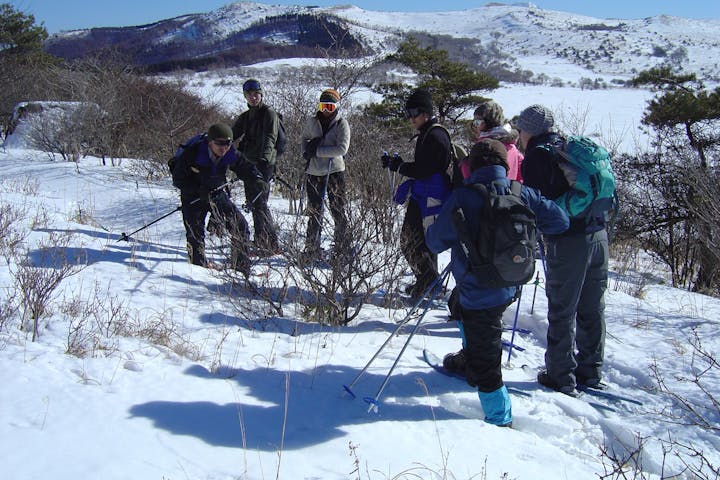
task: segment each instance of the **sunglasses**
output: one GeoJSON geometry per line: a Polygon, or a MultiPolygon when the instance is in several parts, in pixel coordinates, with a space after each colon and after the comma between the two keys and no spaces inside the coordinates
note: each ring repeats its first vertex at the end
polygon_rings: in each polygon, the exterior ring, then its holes
{"type": "Polygon", "coordinates": [[[318,110],[322,112],[324,112],[333,113],[336,109],[337,107],[335,103],[331,102],[319,102],[318,106],[318,110]]]}
{"type": "Polygon", "coordinates": [[[228,147],[232,144],[232,140],[226,139],[228,140],[216,139],[211,141],[217,146],[224,147],[228,147]]]}
{"type": "Polygon", "coordinates": [[[423,113],[419,108],[412,107],[410,108],[405,108],[405,117],[408,119],[412,119],[417,117],[423,113]]]}

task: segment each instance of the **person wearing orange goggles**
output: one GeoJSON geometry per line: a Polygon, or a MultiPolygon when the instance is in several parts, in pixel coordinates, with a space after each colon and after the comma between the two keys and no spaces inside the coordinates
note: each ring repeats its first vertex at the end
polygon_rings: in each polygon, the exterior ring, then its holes
{"type": "Polygon", "coordinates": [[[324,200],[326,196],[334,222],[334,254],[343,254],[349,251],[347,228],[345,182],[345,165],[344,156],[348,150],[350,142],[350,128],[347,120],[338,115],[339,93],[333,89],[326,89],[321,93],[315,115],[308,119],[301,134],[301,151],[306,162],[305,166],[309,216],[304,251],[301,259],[305,265],[322,259],[321,241],[323,209],[324,200]]]}

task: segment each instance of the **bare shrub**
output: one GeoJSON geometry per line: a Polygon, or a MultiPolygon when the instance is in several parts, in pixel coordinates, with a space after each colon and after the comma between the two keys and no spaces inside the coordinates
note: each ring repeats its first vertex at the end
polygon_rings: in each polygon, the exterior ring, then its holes
{"type": "Polygon", "coordinates": [[[17,255],[19,247],[23,244],[29,232],[28,228],[22,228],[26,223],[27,213],[24,209],[18,208],[15,204],[3,203],[0,206],[0,255],[5,258],[6,263],[9,264],[11,258],[17,255]]]}
{"type": "Polygon", "coordinates": [[[109,156],[112,160],[129,157],[149,160],[142,173],[148,178],[167,173],[165,161],[172,155],[179,144],[224,117],[216,105],[207,105],[198,97],[188,92],[180,82],[170,83],[151,78],[141,76],[132,71],[121,58],[92,58],[74,63],[70,67],[55,70],[53,79],[64,97],[94,105],[102,112],[100,117],[94,119],[86,118],[81,130],[88,133],[88,141],[85,145],[86,151],[98,156],[109,156]]]}
{"type": "Polygon", "coordinates": [[[590,116],[590,106],[589,104],[582,106],[578,104],[573,107],[559,107],[555,113],[557,124],[561,126],[562,131],[570,135],[586,135],[590,116]]]}
{"type": "Polygon", "coordinates": [[[166,347],[176,354],[191,360],[199,360],[201,357],[199,347],[182,332],[181,326],[168,317],[167,312],[161,312],[141,320],[135,318],[128,322],[126,330],[117,333],[126,336],[145,339],[154,345],[160,345],[166,347]]]}
{"type": "Polygon", "coordinates": [[[692,329],[692,335],[686,342],[691,348],[690,376],[674,375],[673,380],[685,386],[691,387],[691,393],[679,393],[677,388],[669,384],[663,376],[657,363],[651,365],[652,376],[656,382],[658,391],[670,400],[672,407],[668,407],[657,413],[661,421],[683,426],[696,426],[709,431],[720,432],[720,397],[717,392],[713,390],[713,386],[720,372],[720,363],[708,349],[704,347],[696,329],[692,329]]]}
{"type": "Polygon", "coordinates": [[[63,100],[52,81],[52,71],[56,68],[48,62],[29,61],[21,57],[0,55],[0,83],[3,87],[0,91],[0,122],[3,134],[11,133],[13,129],[12,120],[12,114],[15,107],[18,103],[29,99],[40,100],[63,100]]]}
{"type": "Polygon", "coordinates": [[[598,474],[598,478],[602,480],[639,479],[643,480],[647,477],[643,469],[643,458],[645,451],[644,449],[647,439],[637,434],[635,445],[625,445],[620,442],[615,442],[614,446],[603,445],[600,447],[601,453],[601,459],[604,470],[604,474],[598,474]]]}
{"type": "Polygon", "coordinates": [[[60,156],[63,161],[71,161],[76,162],[83,156],[96,150],[93,144],[96,127],[102,120],[103,114],[96,104],[85,102],[45,102],[41,107],[42,115],[30,117],[26,120],[29,124],[29,140],[32,147],[49,153],[52,159],[56,155],[60,156]]]}
{"type": "MultiPolygon", "coordinates": [[[[271,259],[266,262],[259,262],[255,267],[255,273],[249,281],[238,271],[228,267],[229,261],[226,265],[217,275],[227,283],[221,292],[227,295],[227,299],[240,318],[267,318],[273,316],[284,316],[284,305],[291,287],[291,277],[284,261],[277,261],[277,259],[271,259]]],[[[227,256],[229,260],[229,251],[227,256]]]]}
{"type": "Polygon", "coordinates": [[[641,250],[638,242],[631,240],[610,243],[611,257],[614,262],[614,269],[615,274],[612,287],[614,291],[621,291],[637,298],[644,298],[646,289],[648,282],[648,277],[642,273],[643,269],[639,262],[639,258],[641,250]]]}
{"type": "Polygon", "coordinates": [[[669,479],[684,478],[696,480],[717,480],[720,476],[720,468],[712,463],[705,452],[693,445],[680,442],[673,438],[672,434],[668,434],[668,438],[656,438],[646,437],[636,434],[635,443],[629,446],[617,441],[613,446],[604,445],[600,446],[604,474],[598,474],[598,478],[602,480],[644,480],[652,478],[669,479]],[[647,449],[649,441],[657,441],[661,451],[660,455],[654,454],[650,457],[647,449]],[[650,473],[650,469],[645,461],[648,457],[659,471],[650,473]],[[676,467],[670,465],[670,459],[674,459],[678,462],[676,467]]]}
{"type": "Polygon", "coordinates": [[[40,188],[40,184],[38,179],[33,177],[26,177],[21,180],[4,180],[1,184],[3,191],[22,194],[28,196],[36,196],[40,188]]]}
{"type": "Polygon", "coordinates": [[[645,469],[643,458],[647,456],[647,441],[652,440],[658,442],[662,451],[661,458],[651,457],[654,463],[659,466],[660,472],[654,472],[653,478],[689,478],[701,480],[717,480],[720,476],[720,465],[715,464],[704,449],[696,444],[681,442],[672,437],[672,429],[681,426],[685,428],[697,428],[716,435],[720,428],[717,421],[720,416],[720,399],[713,387],[720,372],[720,362],[703,346],[696,329],[691,337],[676,348],[677,355],[687,355],[686,349],[689,344],[691,359],[689,376],[676,374],[668,381],[663,375],[659,365],[655,362],[650,367],[652,376],[656,384],[657,392],[669,399],[669,405],[654,413],[661,422],[670,423],[667,438],[642,437],[638,434],[634,445],[625,445],[616,441],[613,446],[603,445],[601,449],[601,458],[605,471],[599,479],[644,479],[652,477],[645,469]],[[670,464],[671,459],[677,460],[675,465],[670,464]]]}
{"type": "Polygon", "coordinates": [[[114,351],[116,346],[111,340],[127,329],[127,325],[130,318],[130,311],[119,297],[100,290],[100,286],[96,283],[94,290],[90,297],[86,298],[77,295],[67,299],[59,305],[59,311],[70,318],[67,340],[67,348],[66,353],[82,358],[96,355],[98,351],[114,351]]]}
{"type": "MultiPolygon", "coordinates": [[[[377,219],[365,213],[358,203],[351,202],[347,212],[349,223],[348,228],[349,250],[329,251],[326,260],[327,266],[318,268],[316,264],[307,264],[295,261],[296,282],[308,290],[297,301],[304,306],[304,317],[309,320],[335,325],[344,325],[356,318],[364,305],[377,295],[378,290],[391,291],[404,271],[402,256],[395,242],[383,243],[376,233],[388,228],[377,224],[377,219]]],[[[332,238],[332,219],[325,219],[322,230],[322,236],[332,238]]],[[[293,245],[304,245],[304,225],[299,225],[294,231],[298,237],[293,245]]],[[[303,258],[299,247],[290,247],[287,254],[295,259],[303,258]]]]}
{"type": "Polygon", "coordinates": [[[17,269],[10,272],[21,297],[22,315],[22,329],[26,331],[32,330],[32,342],[36,340],[39,334],[39,323],[41,318],[48,313],[55,291],[62,281],[71,276],[78,273],[85,267],[80,260],[68,258],[66,249],[70,240],[70,235],[63,235],[51,234],[48,240],[39,244],[36,250],[28,253],[24,259],[17,257],[17,269]]]}
{"type": "Polygon", "coordinates": [[[4,287],[5,292],[0,301],[0,332],[5,331],[9,328],[12,321],[16,317],[19,310],[19,305],[17,299],[17,289],[8,285],[7,287],[4,287]]]}

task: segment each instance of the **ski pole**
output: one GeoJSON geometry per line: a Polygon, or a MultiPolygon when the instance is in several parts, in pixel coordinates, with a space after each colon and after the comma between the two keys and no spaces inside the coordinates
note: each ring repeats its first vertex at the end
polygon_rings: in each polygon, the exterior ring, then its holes
{"type": "Polygon", "coordinates": [[[251,201],[249,205],[247,203],[242,205],[242,209],[248,214],[251,210],[251,206],[262,196],[263,192],[262,189],[251,201]]]}
{"type": "Polygon", "coordinates": [[[538,243],[539,251],[545,279],[547,279],[546,254],[545,253],[544,244],[542,240],[542,238],[538,243]]]}
{"type": "Polygon", "coordinates": [[[532,300],[531,308],[530,312],[532,316],[534,309],[534,304],[535,302],[537,289],[540,282],[539,277],[539,272],[537,272],[535,281],[533,282],[534,284],[534,290],[532,300]]]}
{"type": "MultiPolygon", "coordinates": [[[[182,204],[170,212],[158,218],[147,224],[128,234],[123,231],[117,241],[129,241],[131,236],[143,230],[182,209],[182,204]]],[[[231,180],[216,188],[211,190],[210,194],[215,193],[219,191],[232,183],[236,180],[231,180]]],[[[195,204],[201,200],[200,198],[196,198],[188,204],[190,205],[195,204]]]]}
{"type": "MultiPolygon", "coordinates": [[[[404,318],[400,321],[395,329],[383,344],[378,349],[363,368],[355,377],[351,383],[343,385],[344,390],[354,399],[356,396],[351,389],[368,369],[369,367],[394,337],[407,322],[415,311],[425,299],[425,298],[437,285],[442,283],[441,278],[445,276],[449,273],[450,265],[448,265],[429,287],[424,291],[422,295],[412,307],[404,318]]],[[[431,302],[428,298],[428,307],[431,302]]]]}
{"type": "MultiPolygon", "coordinates": [[[[428,299],[428,301],[411,332],[390,369],[386,375],[383,382],[376,393],[374,397],[365,397],[364,399],[369,405],[368,412],[373,411],[378,412],[379,404],[379,399],[393,372],[400,360],[404,352],[410,343],[430,307],[432,298],[435,296],[437,287],[441,286],[442,282],[435,281],[431,289],[430,293],[432,293],[428,299]]],[[[443,274],[443,277],[449,274],[448,266],[443,274]]]]}
{"type": "Polygon", "coordinates": [[[516,310],[511,334],[511,338],[508,346],[509,348],[508,357],[507,361],[509,364],[511,357],[514,348],[516,348],[514,345],[514,339],[516,331],[519,312],[522,295],[523,287],[521,284],[518,288],[518,294],[516,310]]]}

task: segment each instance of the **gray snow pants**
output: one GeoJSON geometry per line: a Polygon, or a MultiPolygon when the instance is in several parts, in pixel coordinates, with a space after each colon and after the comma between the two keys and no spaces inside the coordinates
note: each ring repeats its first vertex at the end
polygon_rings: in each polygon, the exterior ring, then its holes
{"type": "Polygon", "coordinates": [[[605,229],[589,234],[580,233],[546,238],[547,250],[546,254],[547,270],[546,294],[548,299],[548,326],[545,362],[548,374],[555,384],[561,387],[600,380],[604,354],[605,332],[604,312],[605,308],[604,293],[607,287],[609,254],[607,233],[605,229]]]}

